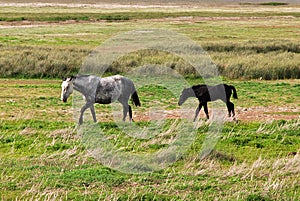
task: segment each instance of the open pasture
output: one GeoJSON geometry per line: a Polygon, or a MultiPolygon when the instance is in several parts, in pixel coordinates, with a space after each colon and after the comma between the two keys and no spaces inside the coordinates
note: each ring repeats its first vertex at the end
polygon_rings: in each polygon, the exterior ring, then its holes
{"type": "MultiPolygon", "coordinates": [[[[234,199],[238,197],[242,199],[258,198],[263,199],[288,199],[297,200],[299,196],[299,117],[299,110],[281,112],[275,109],[270,113],[266,113],[261,110],[255,120],[242,119],[246,107],[249,111],[252,107],[259,106],[259,99],[265,100],[264,107],[280,108],[282,104],[290,108],[300,108],[297,94],[300,86],[291,81],[269,82],[241,81],[231,81],[237,88],[240,99],[233,101],[238,107],[237,115],[240,119],[239,123],[229,122],[225,123],[222,135],[213,152],[205,159],[199,161],[199,155],[209,124],[204,124],[197,129],[195,141],[182,157],[178,161],[167,168],[157,172],[139,175],[121,173],[110,169],[102,165],[90,156],[76,131],[72,110],[72,99],[65,103],[59,100],[61,82],[57,80],[39,80],[1,79],[1,136],[1,199],[45,199],[49,200],[58,199],[92,199],[118,199],[122,200],[141,199],[175,200],[182,199],[213,199],[217,198],[234,199]],[[276,119],[287,119],[292,115],[294,120],[271,120],[270,115],[276,119]],[[265,98],[262,94],[272,94],[272,99],[265,98]],[[276,87],[276,91],[268,91],[276,87]]],[[[144,153],[157,151],[165,147],[171,133],[163,136],[156,136],[147,140],[131,138],[118,129],[112,119],[110,106],[97,106],[96,111],[99,124],[110,140],[115,146],[130,153],[144,153]]],[[[143,87],[138,90],[143,105],[139,108],[133,107],[136,124],[140,126],[147,126],[149,122],[145,117],[154,103],[160,100],[168,99],[162,106],[174,105],[168,110],[178,110],[177,101],[167,90],[154,87],[143,87]]],[[[170,118],[162,128],[168,130],[176,119],[170,118]]],[[[192,84],[197,79],[188,79],[192,84]]],[[[205,114],[201,113],[203,120],[205,114]]]]}
{"type": "MultiPolygon", "coordinates": [[[[126,12],[118,8],[107,8],[85,7],[80,9],[72,7],[27,7],[7,6],[0,10],[0,48],[0,122],[0,196],[2,200],[180,200],[300,200],[300,162],[299,145],[300,123],[299,40],[300,14],[298,5],[275,6],[247,5],[193,8],[183,7],[145,7],[127,8],[126,12]],[[211,122],[203,122],[204,114],[202,110],[194,141],[186,152],[173,164],[159,171],[145,174],[127,174],[106,167],[92,157],[77,132],[76,120],[73,119],[72,98],[65,104],[60,99],[61,77],[77,73],[85,57],[95,48],[107,39],[125,31],[150,28],[162,28],[171,29],[189,37],[202,46],[209,54],[218,67],[225,83],[231,84],[236,87],[239,99],[233,101],[236,107],[238,122],[226,121],[221,136],[211,154],[202,160],[198,158],[211,122]]],[[[163,87],[152,85],[137,88],[142,107],[133,107],[134,126],[150,126],[149,111],[153,112],[153,108],[160,107],[166,109],[167,119],[162,126],[163,134],[147,139],[141,139],[130,137],[120,130],[113,120],[111,105],[96,105],[97,126],[101,127],[110,143],[116,148],[131,153],[152,153],[165,148],[173,137],[172,127],[178,120],[178,97],[163,87]]],[[[123,73],[132,68],[147,64],[157,64],[180,69],[189,84],[198,84],[204,82],[199,76],[193,75],[181,60],[172,55],[162,52],[141,51],[122,58],[112,65],[110,74],[123,73]]],[[[197,109],[197,100],[189,100],[197,109]]],[[[90,115],[88,110],[85,115],[90,115]]]]}

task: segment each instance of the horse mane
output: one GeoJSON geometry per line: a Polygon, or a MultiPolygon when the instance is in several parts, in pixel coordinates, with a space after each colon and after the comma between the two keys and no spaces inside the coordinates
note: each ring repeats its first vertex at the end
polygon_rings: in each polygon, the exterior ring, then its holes
{"type": "Polygon", "coordinates": [[[200,85],[196,85],[192,86],[192,88],[193,90],[198,89],[204,87],[208,88],[207,87],[207,85],[203,84],[198,84],[200,85]]]}
{"type": "Polygon", "coordinates": [[[89,77],[91,75],[82,75],[78,74],[80,75],[73,76],[78,78],[85,77],[89,77]]]}

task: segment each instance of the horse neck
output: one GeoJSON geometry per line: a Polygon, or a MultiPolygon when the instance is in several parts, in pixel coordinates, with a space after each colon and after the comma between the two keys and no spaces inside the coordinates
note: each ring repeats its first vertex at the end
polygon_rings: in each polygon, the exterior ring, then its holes
{"type": "Polygon", "coordinates": [[[76,78],[73,82],[73,86],[75,90],[83,94],[84,94],[86,87],[85,88],[85,83],[80,79],[76,78]]]}
{"type": "Polygon", "coordinates": [[[73,85],[75,90],[86,96],[95,96],[96,90],[99,83],[99,81],[98,77],[94,76],[87,76],[83,77],[78,77],[74,80],[73,85]]]}

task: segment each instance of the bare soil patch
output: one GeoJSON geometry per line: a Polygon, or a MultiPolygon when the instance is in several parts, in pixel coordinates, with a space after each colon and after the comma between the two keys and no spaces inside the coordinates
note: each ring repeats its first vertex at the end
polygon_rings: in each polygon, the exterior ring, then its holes
{"type": "MultiPolygon", "coordinates": [[[[253,107],[247,108],[237,107],[236,110],[236,117],[235,115],[236,120],[244,122],[256,121],[259,122],[266,122],[276,120],[287,120],[300,119],[300,107],[287,107],[269,106],[267,107],[253,107]]],[[[136,121],[150,121],[155,120],[157,121],[165,119],[188,118],[193,118],[195,113],[195,109],[184,110],[184,112],[179,109],[159,111],[153,111],[149,112],[149,111],[144,112],[136,111],[133,107],[133,119],[136,121]]],[[[97,118],[98,121],[114,121],[112,114],[105,113],[98,111],[97,118]]],[[[215,111],[219,109],[214,109],[215,115],[220,115],[225,116],[226,121],[233,121],[233,117],[226,117],[226,111],[215,111]]],[[[206,118],[203,110],[201,110],[198,118],[205,120],[206,118]]],[[[209,109],[209,114],[211,119],[213,118],[212,109],[209,109]]],[[[117,115],[121,117],[122,110],[117,115]]]]}
{"type": "MultiPolygon", "coordinates": [[[[86,1],[78,0],[31,0],[29,3],[28,0],[0,0],[0,3],[23,3],[21,4],[27,3],[60,4],[88,4],[92,5],[105,4],[126,4],[131,5],[129,4],[150,5],[156,4],[169,5],[231,5],[256,4],[268,2],[267,0],[246,0],[248,1],[242,0],[213,0],[215,1],[207,0],[196,1],[194,0],[175,0],[171,1],[167,0],[140,0],[136,1],[128,0],[100,0],[102,1],[96,0],[84,0],[86,1]]],[[[291,4],[299,4],[299,0],[280,0],[279,2],[291,4]]]]}
{"type": "Polygon", "coordinates": [[[272,106],[264,107],[260,106],[262,107],[239,108],[238,106],[236,113],[237,113],[237,119],[241,120],[242,121],[261,121],[266,122],[264,121],[281,120],[285,120],[300,119],[300,108],[298,107],[286,107],[272,106]]]}

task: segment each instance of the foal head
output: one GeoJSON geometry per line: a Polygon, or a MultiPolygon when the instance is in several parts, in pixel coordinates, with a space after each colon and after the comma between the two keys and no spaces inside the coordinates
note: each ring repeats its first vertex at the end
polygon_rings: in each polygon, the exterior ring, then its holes
{"type": "Polygon", "coordinates": [[[62,88],[61,95],[61,99],[63,102],[67,102],[67,100],[70,95],[73,91],[73,82],[75,78],[74,77],[70,77],[68,78],[64,78],[61,86],[62,88]]]}
{"type": "Polygon", "coordinates": [[[194,97],[195,95],[195,94],[192,88],[184,88],[182,92],[179,99],[178,104],[180,106],[190,97],[194,97]]]}

